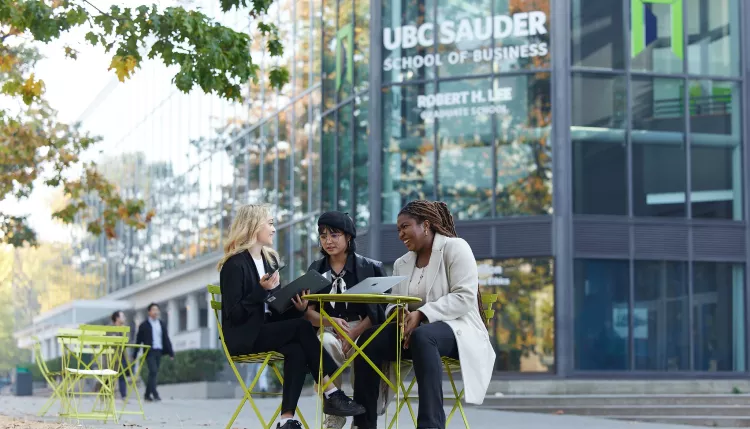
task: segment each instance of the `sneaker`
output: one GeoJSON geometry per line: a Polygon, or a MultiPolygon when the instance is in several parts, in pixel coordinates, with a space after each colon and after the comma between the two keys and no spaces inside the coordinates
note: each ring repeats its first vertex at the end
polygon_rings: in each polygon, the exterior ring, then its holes
{"type": "Polygon", "coordinates": [[[282,426],[279,422],[277,425],[277,429],[303,429],[302,425],[299,421],[294,419],[290,419],[282,426]]]}
{"type": "Polygon", "coordinates": [[[329,415],[325,419],[323,425],[324,429],[342,429],[346,423],[346,417],[329,415]]]}
{"type": "Polygon", "coordinates": [[[144,399],[144,401],[149,402],[153,402],[153,399],[149,396],[145,396],[144,399]]]}
{"type": "Polygon", "coordinates": [[[355,402],[340,390],[338,390],[324,400],[323,407],[323,413],[327,415],[347,417],[350,416],[356,416],[365,413],[365,408],[355,402]]]}

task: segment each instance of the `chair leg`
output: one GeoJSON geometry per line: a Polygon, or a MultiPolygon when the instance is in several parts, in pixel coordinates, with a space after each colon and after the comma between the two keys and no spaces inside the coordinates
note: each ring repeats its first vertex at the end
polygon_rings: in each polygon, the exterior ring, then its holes
{"type": "Polygon", "coordinates": [[[452,389],[455,397],[455,402],[450,413],[447,418],[446,423],[446,427],[448,426],[457,408],[462,416],[466,429],[470,429],[470,427],[461,402],[464,392],[463,387],[459,393],[456,387],[452,372],[449,365],[446,362],[444,365],[451,384],[452,389]]]}
{"type": "Polygon", "coordinates": [[[409,395],[413,388],[416,383],[416,378],[413,378],[409,385],[409,387],[405,388],[402,382],[400,387],[404,395],[403,400],[398,406],[390,423],[387,429],[392,429],[397,422],[401,410],[405,403],[409,411],[415,427],[417,426],[417,420],[416,415],[412,406],[409,399],[415,399],[409,395]]]}

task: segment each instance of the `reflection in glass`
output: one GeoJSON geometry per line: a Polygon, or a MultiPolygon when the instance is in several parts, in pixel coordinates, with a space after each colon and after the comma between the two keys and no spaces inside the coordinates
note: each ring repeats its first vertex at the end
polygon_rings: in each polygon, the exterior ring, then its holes
{"type": "Polygon", "coordinates": [[[287,268],[290,281],[304,274],[307,270],[310,259],[309,255],[308,236],[309,236],[308,225],[309,221],[301,221],[290,226],[292,233],[292,259],[290,259],[291,266],[287,268]]]}
{"type": "Polygon", "coordinates": [[[335,106],[336,102],[336,66],[335,59],[337,23],[337,0],[323,0],[322,17],[323,46],[321,50],[322,66],[322,78],[323,110],[325,111],[335,106]]]}
{"type": "Polygon", "coordinates": [[[575,366],[579,370],[630,370],[629,351],[629,265],[628,261],[611,260],[579,259],[574,262],[575,366]]]}
{"type": "Polygon", "coordinates": [[[442,29],[438,38],[432,43],[437,43],[440,64],[436,64],[439,76],[444,77],[491,73],[492,58],[493,26],[489,19],[492,15],[491,6],[491,0],[479,0],[472,2],[471,7],[467,7],[467,3],[462,0],[437,0],[437,23],[442,29]],[[457,57],[458,61],[451,61],[451,56],[459,56],[462,52],[466,54],[465,58],[457,57]],[[486,59],[481,56],[482,52],[490,56],[486,59]],[[455,34],[451,37],[448,28],[453,30],[455,34]],[[454,27],[446,27],[446,23],[450,23],[454,27]],[[475,52],[480,54],[478,58],[474,57],[475,52]],[[459,30],[467,30],[459,35],[459,30]],[[449,42],[448,39],[456,39],[449,42]]]}
{"type": "Polygon", "coordinates": [[[634,70],[667,73],[679,73],[683,71],[683,60],[684,54],[682,29],[683,25],[682,8],[677,6],[684,4],[684,0],[672,3],[631,2],[633,9],[631,9],[631,65],[634,70]]]}
{"type": "Polygon", "coordinates": [[[741,122],[741,95],[738,84],[731,82],[707,81],[693,81],[689,82],[690,104],[691,160],[691,194],[692,216],[696,218],[713,218],[742,220],[742,167],[741,122]]]}
{"type": "Polygon", "coordinates": [[[309,102],[310,98],[306,96],[294,103],[294,161],[293,172],[294,194],[292,204],[292,217],[295,219],[300,217],[309,212],[308,201],[308,197],[310,193],[310,184],[308,176],[308,170],[310,166],[310,154],[308,150],[310,139],[311,126],[309,116],[309,102]]]}
{"type": "MultiPolygon", "coordinates": [[[[295,54],[294,70],[293,77],[294,75],[295,94],[299,94],[310,86],[310,74],[312,65],[311,50],[313,44],[320,44],[320,39],[314,39],[315,35],[312,31],[311,24],[311,16],[312,1],[302,1],[295,3],[295,31],[297,37],[293,45],[283,45],[287,47],[293,46],[295,54]]],[[[313,24],[319,26],[319,22],[313,24]]]]}
{"type": "Polygon", "coordinates": [[[352,189],[353,159],[354,151],[352,115],[353,109],[352,102],[340,108],[338,112],[338,123],[336,157],[338,162],[337,171],[338,180],[336,182],[337,192],[335,193],[337,201],[336,209],[343,212],[352,213],[352,189]]]}
{"type": "Polygon", "coordinates": [[[573,124],[571,131],[573,150],[574,213],[582,214],[627,215],[628,186],[627,181],[627,161],[625,135],[626,88],[624,78],[577,73],[572,76],[572,116],[573,124]]]}
{"type": "MultiPolygon", "coordinates": [[[[555,0],[494,0],[494,12],[495,16],[506,14],[507,18],[503,18],[507,24],[495,37],[495,48],[492,54],[495,73],[507,72],[515,70],[542,69],[547,69],[551,67],[551,23],[550,4],[555,0]],[[511,34],[506,34],[511,27],[513,28],[511,34]],[[511,19],[513,24],[509,25],[511,19]]],[[[482,54],[484,59],[490,54],[485,50],[482,54]]]]}
{"type": "Polygon", "coordinates": [[[276,120],[273,119],[264,123],[261,127],[261,136],[263,144],[263,163],[262,172],[263,194],[262,202],[274,205],[274,211],[277,200],[275,169],[277,156],[276,145],[276,120]]]}
{"type": "Polygon", "coordinates": [[[693,270],[693,323],[694,359],[696,371],[746,371],[746,352],[744,276],[744,267],[739,264],[708,262],[695,262],[693,270]]]}
{"type": "Polygon", "coordinates": [[[623,69],[625,65],[625,27],[626,21],[623,15],[623,0],[573,0],[572,7],[572,46],[573,66],[609,69],[623,69]]]}
{"type": "Polygon", "coordinates": [[[535,215],[551,214],[552,210],[552,146],[549,139],[551,126],[550,77],[549,73],[538,73],[534,75],[525,75],[497,78],[493,85],[494,92],[501,98],[509,94],[504,103],[507,113],[498,114],[496,127],[497,133],[496,147],[497,155],[496,216],[535,215]]]}
{"type": "Polygon", "coordinates": [[[395,223],[399,211],[409,201],[415,199],[430,199],[434,197],[434,120],[430,118],[424,119],[422,115],[426,101],[426,96],[434,95],[434,86],[429,84],[410,86],[393,86],[383,90],[383,158],[382,209],[383,223],[395,223]]]}
{"type": "Polygon", "coordinates": [[[248,167],[247,175],[248,187],[248,196],[247,203],[254,204],[261,202],[262,198],[262,191],[260,179],[261,172],[260,171],[262,151],[262,143],[260,135],[261,127],[256,127],[249,135],[247,147],[246,146],[247,154],[246,158],[248,167]]]}
{"type": "Polygon", "coordinates": [[[337,158],[336,149],[336,111],[322,118],[322,150],[321,165],[322,197],[322,210],[325,211],[335,210],[336,205],[335,198],[337,182],[336,173],[336,162],[337,158]]]}
{"type": "Polygon", "coordinates": [[[291,185],[291,175],[293,167],[292,162],[293,126],[292,109],[289,108],[279,113],[278,118],[278,129],[277,152],[278,161],[276,174],[277,176],[278,199],[276,217],[279,223],[288,221],[293,210],[292,206],[291,185]]]}
{"type": "Polygon", "coordinates": [[[478,260],[479,282],[482,294],[499,294],[498,301],[492,306],[496,311],[489,327],[490,337],[497,354],[495,366],[496,370],[514,372],[554,372],[555,343],[554,332],[554,271],[552,258],[534,258],[536,259],[478,260]]]}
{"type": "Polygon", "coordinates": [[[365,90],[369,87],[369,69],[370,47],[370,2],[365,0],[354,0],[355,25],[354,28],[354,58],[353,56],[354,68],[355,92],[359,93],[365,90]]]}
{"type": "Polygon", "coordinates": [[[473,101],[465,110],[464,114],[442,118],[438,122],[437,130],[439,147],[438,172],[438,199],[447,203],[454,216],[458,219],[471,219],[491,217],[492,209],[493,168],[492,163],[492,120],[494,115],[490,113],[471,111],[478,107],[486,107],[492,105],[487,96],[492,88],[492,81],[487,79],[453,81],[440,83],[438,93],[459,93],[466,92],[482,95],[481,99],[466,98],[473,101]]]}
{"type": "Polygon", "coordinates": [[[635,261],[633,328],[635,363],[635,369],[673,371],[688,370],[690,366],[689,309],[687,263],[666,261],[635,261]]]}
{"type": "Polygon", "coordinates": [[[684,81],[675,79],[647,78],[634,78],[631,83],[632,99],[633,185],[633,211],[635,216],[651,216],[682,217],[686,216],[686,159],[684,137],[685,120],[684,115],[684,81]]]}
{"type": "Polygon", "coordinates": [[[385,83],[434,78],[434,72],[436,58],[434,45],[427,40],[415,43],[413,38],[405,40],[403,32],[405,27],[410,34],[420,26],[425,25],[429,27],[423,27],[423,36],[428,36],[431,32],[427,31],[435,22],[434,14],[435,6],[435,0],[383,0],[382,5],[383,45],[382,59],[383,81],[385,83]]]}
{"type": "Polygon", "coordinates": [[[716,76],[738,76],[740,71],[740,13],[738,0],[684,0],[687,11],[687,23],[688,43],[687,56],[689,73],[716,76]]]}
{"type": "Polygon", "coordinates": [[[354,219],[357,227],[366,227],[369,223],[370,219],[369,196],[369,175],[370,161],[368,140],[369,136],[368,113],[369,115],[369,97],[366,93],[355,98],[354,122],[355,130],[354,171],[354,196],[356,205],[354,219]]]}

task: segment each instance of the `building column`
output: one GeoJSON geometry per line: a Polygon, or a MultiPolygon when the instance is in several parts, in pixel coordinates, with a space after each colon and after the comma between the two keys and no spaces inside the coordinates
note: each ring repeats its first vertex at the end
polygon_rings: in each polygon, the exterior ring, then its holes
{"type": "Polygon", "coordinates": [[[177,299],[170,299],[167,304],[167,316],[168,334],[171,338],[177,334],[179,327],[179,312],[177,299]]]}
{"type": "Polygon", "coordinates": [[[212,295],[208,292],[206,296],[207,300],[207,307],[208,317],[207,317],[209,348],[214,349],[218,348],[218,333],[216,317],[214,316],[214,312],[211,307],[212,295]]]}
{"type": "Polygon", "coordinates": [[[186,323],[187,331],[195,331],[199,329],[199,307],[196,293],[190,293],[186,298],[186,309],[187,319],[186,323]]]}

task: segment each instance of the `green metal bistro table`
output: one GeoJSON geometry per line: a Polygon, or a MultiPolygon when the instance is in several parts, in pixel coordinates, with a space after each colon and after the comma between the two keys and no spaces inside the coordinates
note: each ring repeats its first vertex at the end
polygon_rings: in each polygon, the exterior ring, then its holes
{"type": "MultiPolygon", "coordinates": [[[[368,363],[396,394],[396,405],[399,410],[400,392],[398,388],[401,384],[401,359],[403,332],[403,328],[397,329],[396,354],[395,366],[396,370],[396,384],[394,385],[390,380],[371,360],[364,351],[368,344],[380,334],[385,327],[396,319],[399,311],[392,311],[385,321],[364,344],[358,346],[355,341],[349,338],[339,326],[333,322],[332,318],[325,310],[324,303],[331,302],[357,304],[392,304],[400,307],[410,303],[422,302],[420,298],[386,294],[311,294],[304,297],[309,301],[319,302],[320,313],[323,319],[328,321],[333,328],[351,345],[354,352],[330,378],[328,383],[322,384],[323,376],[322,369],[323,345],[322,338],[324,330],[324,322],[319,328],[319,334],[321,338],[320,368],[318,379],[319,392],[325,392],[328,387],[346,368],[350,366],[354,359],[359,355],[368,363]]],[[[318,424],[318,419],[316,415],[316,427],[318,424]]],[[[322,420],[320,425],[322,429],[322,420]]]]}

